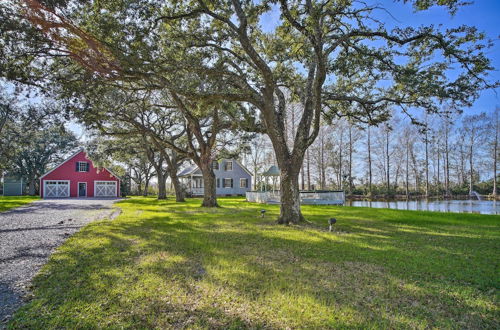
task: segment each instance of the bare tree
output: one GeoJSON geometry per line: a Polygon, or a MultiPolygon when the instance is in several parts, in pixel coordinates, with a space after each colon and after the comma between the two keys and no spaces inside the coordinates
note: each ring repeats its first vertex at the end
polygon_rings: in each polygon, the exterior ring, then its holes
{"type": "Polygon", "coordinates": [[[500,124],[500,120],[499,116],[500,108],[496,107],[491,117],[491,122],[493,127],[494,135],[492,146],[492,152],[493,164],[492,168],[493,172],[493,184],[492,195],[495,199],[497,195],[497,180],[498,176],[497,167],[499,156],[499,146],[500,124]]]}
{"type": "Polygon", "coordinates": [[[469,195],[472,195],[474,190],[474,169],[475,171],[474,163],[475,157],[478,152],[478,146],[484,142],[484,138],[483,134],[485,130],[488,118],[484,112],[478,115],[474,115],[466,116],[463,119],[462,124],[466,139],[467,147],[467,154],[469,165],[469,195]]]}

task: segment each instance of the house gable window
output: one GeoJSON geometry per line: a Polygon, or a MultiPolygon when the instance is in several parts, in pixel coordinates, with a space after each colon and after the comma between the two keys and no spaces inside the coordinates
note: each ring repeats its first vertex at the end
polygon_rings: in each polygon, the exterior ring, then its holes
{"type": "Polygon", "coordinates": [[[246,178],[240,178],[240,188],[248,188],[248,179],[246,178]]]}
{"type": "Polygon", "coordinates": [[[231,178],[224,178],[223,181],[223,187],[226,188],[232,188],[233,186],[233,179],[231,178]]]}
{"type": "Polygon", "coordinates": [[[231,161],[226,161],[224,165],[224,170],[227,171],[232,171],[233,169],[233,162],[231,161]]]}
{"type": "Polygon", "coordinates": [[[76,162],[76,171],[79,172],[89,172],[89,163],[87,162],[76,162]]]}
{"type": "Polygon", "coordinates": [[[215,170],[219,170],[219,162],[217,161],[212,161],[212,169],[215,170]]]}

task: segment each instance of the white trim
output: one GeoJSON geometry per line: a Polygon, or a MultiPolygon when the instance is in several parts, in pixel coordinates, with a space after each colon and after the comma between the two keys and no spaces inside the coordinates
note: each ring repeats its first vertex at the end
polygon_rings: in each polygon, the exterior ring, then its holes
{"type": "Polygon", "coordinates": [[[244,166],[236,159],[233,160],[236,161],[236,162],[240,167],[241,168],[248,174],[252,177],[253,177],[253,174],[244,166]]]}
{"type": "MultiPolygon", "coordinates": [[[[230,158],[232,159],[222,159],[219,161],[229,161],[233,162],[233,166],[232,170],[228,171],[225,170],[220,168],[220,162],[219,165],[219,170],[217,171],[224,172],[229,172],[234,171],[234,162],[236,162],[241,169],[249,175],[250,175],[251,179],[253,176],[253,174],[235,158],[230,158]]],[[[199,167],[197,166],[193,166],[193,168],[187,173],[186,173],[178,177],[189,177],[189,175],[192,175],[195,171],[199,169],[199,167]]],[[[181,170],[179,173],[182,172],[181,170]]]]}
{"type": "MultiPolygon", "coordinates": [[[[104,169],[108,171],[111,175],[120,181],[121,181],[120,177],[107,168],[106,167],[102,167],[102,169],[104,169]]],[[[92,161],[92,166],[95,168],[93,164],[93,163],[92,161]]]]}
{"type": "Polygon", "coordinates": [[[234,188],[234,181],[233,178],[227,178],[223,178],[223,182],[222,187],[223,186],[222,188],[234,188]],[[224,182],[226,179],[231,180],[233,180],[232,183],[233,183],[233,187],[230,186],[228,187],[225,186],[225,182],[224,182]]]}
{"type": "MultiPolygon", "coordinates": [[[[68,184],[68,194],[67,198],[70,198],[71,196],[71,181],[69,180],[52,180],[48,179],[50,180],[42,180],[43,188],[43,198],[47,198],[46,193],[46,181],[63,182],[67,182],[68,184]]],[[[64,197],[63,197],[61,198],[66,198],[64,197]]],[[[58,198],[57,196],[56,198],[58,198]]]]}
{"type": "MultiPolygon", "coordinates": [[[[76,156],[81,152],[85,152],[83,151],[85,150],[81,149],[80,150],[65,160],[54,168],[50,170],[44,174],[40,177],[40,181],[42,179],[46,176],[51,173],[64,164],[76,156]]],[[[54,180],[52,181],[57,181],[55,180],[54,180]]]]}
{"type": "Polygon", "coordinates": [[[231,173],[234,169],[234,163],[233,159],[226,160],[225,158],[224,167],[224,171],[227,172],[231,171],[231,173]],[[231,169],[229,170],[226,169],[226,165],[229,163],[231,163],[231,169]]]}
{"type": "Polygon", "coordinates": [[[80,190],[79,189],[79,185],[80,183],[84,183],[85,185],[85,195],[84,197],[88,197],[88,183],[86,182],[77,182],[77,197],[83,197],[79,195],[80,190]]]}
{"type": "Polygon", "coordinates": [[[112,180],[95,180],[93,181],[94,185],[94,197],[118,197],[118,181],[112,180]],[[111,182],[115,183],[115,191],[114,196],[96,196],[96,182],[111,182]]]}
{"type": "Polygon", "coordinates": [[[89,167],[89,171],[87,171],[87,164],[89,164],[89,162],[87,161],[77,161],[78,165],[78,172],[89,172],[90,170],[90,165],[88,165],[89,167]],[[81,165],[84,164],[85,164],[85,170],[82,171],[81,169],[81,165]]]}
{"type": "Polygon", "coordinates": [[[240,178],[240,182],[239,186],[241,186],[238,188],[248,188],[248,182],[249,184],[248,179],[249,178],[240,178]],[[247,180],[245,181],[246,185],[244,186],[241,185],[241,180],[247,180]]]}
{"type": "MultiPolygon", "coordinates": [[[[181,176],[178,177],[188,177],[188,176],[193,174],[195,171],[199,169],[199,167],[195,165],[194,165],[189,172],[186,173],[181,176]]],[[[179,173],[183,172],[181,171],[183,170],[179,171],[179,173]]]]}
{"type": "Polygon", "coordinates": [[[102,168],[106,170],[111,174],[111,175],[120,181],[121,181],[120,177],[107,168],[105,167],[102,168]]]}
{"type": "MultiPolygon", "coordinates": [[[[91,164],[92,162],[92,167],[96,168],[95,167],[93,163],[87,156],[88,156],[85,150],[84,149],[80,149],[80,150],[71,156],[55,167],[41,176],[40,179],[41,180],[46,176],[51,173],[64,164],[76,156],[81,152],[84,152],[85,154],[85,158],[90,161],[91,164]]],[[[114,177],[120,181],[121,181],[120,177],[107,168],[105,167],[102,168],[105,169],[114,177]]],[[[90,173],[90,169],[89,167],[89,171],[90,173]]]]}

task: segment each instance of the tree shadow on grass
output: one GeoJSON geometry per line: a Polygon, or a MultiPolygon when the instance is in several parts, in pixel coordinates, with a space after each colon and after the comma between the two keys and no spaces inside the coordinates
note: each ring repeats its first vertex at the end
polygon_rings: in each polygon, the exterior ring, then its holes
{"type": "MultiPolygon", "coordinates": [[[[346,234],[337,235],[310,228],[298,228],[266,225],[252,226],[263,220],[256,218],[246,219],[255,209],[238,211],[236,207],[228,211],[181,213],[159,216],[153,211],[140,220],[102,223],[90,225],[71,239],[53,256],[36,281],[36,300],[20,311],[13,326],[29,326],[38,319],[53,327],[103,326],[100,322],[115,321],[114,326],[151,327],[186,327],[197,326],[215,328],[240,327],[340,327],[344,326],[415,327],[439,326],[492,327],[498,326],[494,304],[494,295],[483,293],[498,284],[492,277],[491,270],[462,268],[470,262],[466,254],[457,253],[463,237],[437,237],[417,230],[400,232],[397,224],[385,223],[370,227],[368,223],[345,225],[346,234]],[[72,320],[58,317],[79,312],[80,318],[72,320]]],[[[465,243],[475,251],[482,246],[487,254],[494,253],[495,243],[471,237],[465,243]]]]}

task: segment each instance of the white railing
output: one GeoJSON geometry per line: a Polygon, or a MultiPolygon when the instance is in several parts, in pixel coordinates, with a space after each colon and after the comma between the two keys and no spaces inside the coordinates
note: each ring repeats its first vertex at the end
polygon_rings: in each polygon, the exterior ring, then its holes
{"type": "Polygon", "coordinates": [[[199,188],[190,187],[188,191],[193,195],[203,195],[204,193],[204,189],[203,187],[199,188]]]}
{"type": "Polygon", "coordinates": [[[275,202],[279,202],[280,200],[280,195],[278,191],[267,191],[263,192],[246,192],[246,200],[250,202],[262,203],[275,202]]]}
{"type": "MultiPolygon", "coordinates": [[[[300,192],[300,198],[301,204],[314,204],[337,205],[343,205],[345,202],[345,195],[343,191],[334,191],[330,192],[300,192]]],[[[246,199],[248,202],[263,203],[280,203],[280,195],[279,191],[275,191],[257,192],[246,192],[246,199]]]]}
{"type": "Polygon", "coordinates": [[[301,204],[322,204],[339,205],[344,204],[345,200],[345,193],[342,191],[334,191],[330,192],[300,192],[301,204]]]}

